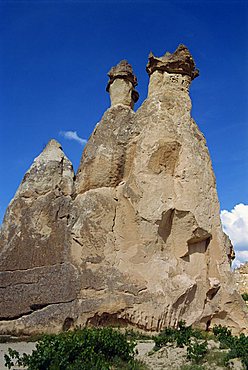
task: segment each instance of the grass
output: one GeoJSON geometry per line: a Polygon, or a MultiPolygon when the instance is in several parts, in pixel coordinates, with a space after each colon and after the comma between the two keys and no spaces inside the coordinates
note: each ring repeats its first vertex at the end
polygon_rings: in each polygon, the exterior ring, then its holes
{"type": "Polygon", "coordinates": [[[208,352],[205,357],[205,363],[206,361],[209,365],[213,365],[212,369],[213,368],[214,370],[214,365],[216,366],[220,366],[225,367],[226,352],[222,352],[221,350],[212,350],[208,352]]]}
{"type": "Polygon", "coordinates": [[[201,365],[193,364],[189,364],[191,365],[184,365],[179,369],[182,370],[205,370],[205,367],[201,365]]]}
{"type": "Polygon", "coordinates": [[[125,362],[120,360],[116,360],[113,365],[112,370],[149,370],[149,369],[145,363],[139,360],[132,360],[134,361],[130,364],[125,363],[125,362]]]}

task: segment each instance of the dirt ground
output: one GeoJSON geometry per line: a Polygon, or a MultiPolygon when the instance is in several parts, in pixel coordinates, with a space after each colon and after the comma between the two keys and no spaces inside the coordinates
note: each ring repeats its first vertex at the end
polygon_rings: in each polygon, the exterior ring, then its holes
{"type": "MultiPolygon", "coordinates": [[[[159,351],[152,355],[153,356],[148,355],[154,346],[154,342],[151,340],[149,341],[139,341],[136,348],[137,348],[138,352],[137,358],[145,362],[149,368],[154,370],[167,369],[175,368],[176,365],[184,362],[184,354],[186,357],[186,352],[184,353],[181,349],[177,348],[168,350],[166,348],[159,351]]],[[[18,342],[16,343],[4,343],[0,344],[0,370],[4,370],[8,368],[4,366],[4,356],[8,351],[9,347],[21,353],[25,353],[30,354],[35,347],[36,342],[18,342]]],[[[16,367],[13,369],[21,369],[20,367],[16,367]]]]}
{"type": "Polygon", "coordinates": [[[147,341],[143,342],[143,341],[138,342],[136,348],[138,351],[137,359],[141,360],[147,365],[149,369],[155,370],[176,369],[180,369],[183,364],[190,363],[186,359],[186,355],[187,353],[186,348],[179,348],[172,346],[174,345],[169,345],[155,352],[151,352],[154,346],[154,342],[152,341],[147,341]]]}
{"type": "MultiPolygon", "coordinates": [[[[25,353],[30,354],[35,347],[36,343],[34,342],[17,342],[15,343],[0,343],[0,370],[4,370],[8,368],[3,365],[5,364],[4,355],[8,353],[8,348],[11,348],[18,351],[21,354],[25,352],[25,353]]],[[[15,367],[15,369],[22,369],[19,367],[15,367]]]]}
{"type": "MultiPolygon", "coordinates": [[[[190,364],[186,357],[187,352],[186,347],[182,348],[179,348],[171,344],[170,344],[156,352],[152,351],[154,344],[153,340],[146,340],[144,341],[138,341],[136,348],[138,352],[135,358],[142,360],[146,364],[149,369],[154,370],[180,370],[183,365],[190,364]]],[[[4,356],[8,351],[8,347],[18,351],[20,353],[24,353],[30,354],[35,347],[36,343],[34,342],[17,342],[15,343],[0,343],[0,370],[4,370],[8,368],[4,366],[5,362],[4,360],[4,356]]],[[[238,370],[243,370],[244,368],[239,360],[234,360],[232,366],[228,367],[229,369],[238,370]]],[[[205,364],[205,368],[209,370],[222,370],[225,368],[214,365],[215,364],[209,365],[205,364]]],[[[11,370],[20,370],[24,368],[21,368],[16,366],[11,370]]],[[[209,344],[212,342],[212,348],[217,344],[211,340],[209,344]]]]}

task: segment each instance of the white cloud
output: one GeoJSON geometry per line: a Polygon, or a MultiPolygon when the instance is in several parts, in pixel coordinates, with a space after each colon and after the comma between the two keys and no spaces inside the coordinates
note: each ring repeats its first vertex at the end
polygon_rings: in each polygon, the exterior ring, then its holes
{"type": "Polygon", "coordinates": [[[74,140],[81,144],[81,145],[85,145],[87,142],[87,140],[80,137],[78,135],[76,131],[60,131],[60,133],[59,134],[65,138],[70,140],[74,140]]]}
{"type": "Polygon", "coordinates": [[[246,261],[248,261],[248,205],[243,204],[238,204],[230,211],[225,210],[221,211],[221,219],[224,232],[229,236],[235,249],[236,257],[234,262],[234,266],[237,266],[246,261]]]}

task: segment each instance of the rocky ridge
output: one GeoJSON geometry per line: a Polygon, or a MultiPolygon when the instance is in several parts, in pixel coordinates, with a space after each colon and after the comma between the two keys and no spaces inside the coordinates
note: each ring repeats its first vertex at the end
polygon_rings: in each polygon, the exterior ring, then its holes
{"type": "Polygon", "coordinates": [[[198,74],[192,57],[186,47],[181,45],[175,53],[159,58],[150,55],[147,68],[150,76],[148,96],[136,113],[131,109],[138,97],[136,90],[137,80],[126,60],[110,70],[108,88],[112,105],[104,114],[85,147],[77,174],[73,172],[72,166],[55,140],[51,140],[26,174],[14,198],[7,209],[0,235],[1,273],[1,308],[0,333],[25,334],[65,330],[76,325],[106,325],[110,324],[131,325],[150,331],[158,331],[169,325],[174,327],[182,318],[188,324],[208,328],[215,324],[227,325],[237,332],[245,331],[248,327],[246,307],[236,289],[230,269],[230,260],[233,256],[232,248],[221,227],[215,179],[205,139],[191,116],[191,103],[189,89],[191,82],[198,74]]]}

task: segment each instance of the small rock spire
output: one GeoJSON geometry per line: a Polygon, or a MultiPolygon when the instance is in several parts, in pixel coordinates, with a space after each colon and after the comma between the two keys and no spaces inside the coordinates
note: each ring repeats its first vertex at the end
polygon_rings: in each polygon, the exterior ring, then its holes
{"type": "Polygon", "coordinates": [[[149,76],[156,70],[160,71],[164,71],[168,73],[171,73],[184,75],[188,75],[192,80],[198,76],[199,76],[199,71],[200,70],[196,69],[194,60],[188,49],[185,45],[180,44],[174,53],[166,52],[164,56],[160,57],[156,57],[151,51],[148,58],[148,63],[146,67],[146,70],[149,76]]]}
{"type": "Polygon", "coordinates": [[[132,67],[126,60],[122,60],[116,66],[112,67],[108,73],[109,79],[106,89],[106,91],[110,93],[111,105],[112,106],[119,104],[122,104],[128,106],[133,109],[134,104],[136,103],[139,97],[139,93],[135,90],[135,86],[137,86],[137,77],[134,75],[132,67]]]}

